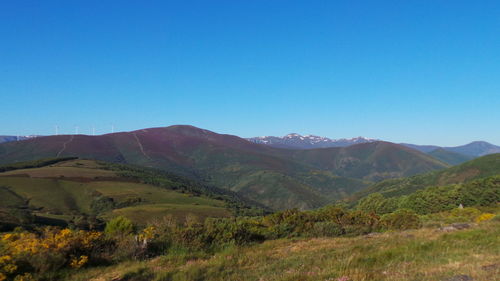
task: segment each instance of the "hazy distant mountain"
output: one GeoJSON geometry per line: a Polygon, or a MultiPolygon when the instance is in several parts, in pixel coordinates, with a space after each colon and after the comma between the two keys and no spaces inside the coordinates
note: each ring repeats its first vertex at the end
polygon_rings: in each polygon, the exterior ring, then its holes
{"type": "Polygon", "coordinates": [[[273,147],[295,149],[306,149],[321,148],[340,147],[344,147],[356,144],[372,142],[378,141],[379,140],[362,137],[358,137],[349,139],[331,139],[326,137],[322,137],[313,135],[301,135],[296,133],[292,133],[282,137],[268,136],[256,137],[246,139],[255,143],[268,145],[273,147]]]}
{"type": "Polygon", "coordinates": [[[443,162],[451,165],[455,165],[463,163],[472,159],[476,158],[476,157],[455,152],[447,150],[443,148],[438,148],[434,150],[427,153],[429,155],[443,162]]]}
{"type": "MultiPolygon", "coordinates": [[[[356,144],[376,142],[381,140],[362,137],[358,137],[349,139],[333,139],[312,135],[301,135],[296,133],[292,133],[282,137],[267,136],[248,138],[248,140],[254,143],[263,144],[273,147],[292,149],[312,149],[319,148],[346,147],[356,144]]],[[[483,141],[476,141],[469,144],[453,147],[442,147],[434,145],[420,145],[405,143],[401,143],[401,145],[411,148],[430,155],[443,162],[453,165],[459,164],[480,156],[496,153],[500,153],[500,147],[483,141]]]]}
{"type": "Polygon", "coordinates": [[[418,150],[422,152],[427,153],[434,151],[439,148],[452,152],[474,157],[478,157],[490,154],[500,153],[500,146],[497,146],[484,141],[476,141],[465,145],[453,147],[442,147],[431,145],[419,145],[409,144],[403,143],[402,145],[418,150]]]}
{"type": "Polygon", "coordinates": [[[402,143],[400,144],[410,148],[426,153],[428,153],[440,148],[441,148],[440,146],[432,145],[418,145],[406,143],[402,143]]]}
{"type": "Polygon", "coordinates": [[[462,146],[452,147],[445,147],[446,150],[454,152],[477,157],[490,154],[499,153],[500,153],[500,146],[497,146],[484,141],[476,141],[462,146]]]}
{"type": "Polygon", "coordinates": [[[5,136],[0,136],[0,143],[15,141],[19,141],[28,139],[33,138],[38,136],[31,135],[27,136],[7,136],[3,135],[5,136]]]}

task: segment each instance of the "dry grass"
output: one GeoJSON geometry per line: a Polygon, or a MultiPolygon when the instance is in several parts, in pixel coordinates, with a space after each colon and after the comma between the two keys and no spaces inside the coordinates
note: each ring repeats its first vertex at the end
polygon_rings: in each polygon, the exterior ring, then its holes
{"type": "Polygon", "coordinates": [[[455,231],[448,233],[434,229],[423,229],[411,231],[386,233],[372,237],[296,239],[277,240],[242,248],[233,248],[208,258],[194,258],[173,262],[168,257],[158,258],[147,262],[135,263],[131,270],[124,270],[123,265],[86,271],[67,280],[86,280],[99,276],[100,280],[122,280],[125,275],[132,276],[136,273],[137,279],[128,280],[247,280],[265,281],[305,280],[338,280],[343,277],[351,281],[382,280],[392,281],[411,280],[444,280],[452,275],[463,274],[471,276],[476,281],[490,281],[499,280],[500,272],[500,222],[489,221],[478,225],[471,229],[455,231]],[[151,279],[140,279],[148,273],[151,279]],[[103,278],[109,274],[114,278],[103,278]]]}

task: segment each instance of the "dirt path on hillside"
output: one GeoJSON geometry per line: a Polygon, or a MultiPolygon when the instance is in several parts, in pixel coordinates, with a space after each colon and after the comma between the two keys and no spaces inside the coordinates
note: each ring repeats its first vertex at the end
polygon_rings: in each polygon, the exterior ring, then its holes
{"type": "Polygon", "coordinates": [[[59,157],[62,152],[66,149],[67,145],[73,141],[74,137],[74,135],[71,135],[70,139],[67,141],[63,143],[63,146],[61,150],[57,153],[56,157],[59,157]]]}
{"type": "Polygon", "coordinates": [[[138,137],[135,132],[134,134],[133,134],[137,142],[142,153],[146,158],[150,159],[150,158],[145,152],[143,146],[138,137]]]}

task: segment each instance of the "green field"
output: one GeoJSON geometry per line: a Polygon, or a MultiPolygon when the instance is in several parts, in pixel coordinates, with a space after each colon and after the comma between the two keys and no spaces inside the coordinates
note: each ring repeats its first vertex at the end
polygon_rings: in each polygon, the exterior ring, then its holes
{"type": "Polygon", "coordinates": [[[204,205],[199,205],[196,203],[172,204],[165,203],[161,204],[140,205],[122,208],[113,210],[108,216],[124,216],[139,224],[144,224],[150,222],[156,218],[161,218],[170,215],[179,221],[184,221],[187,215],[194,215],[198,221],[202,221],[208,217],[231,217],[231,212],[224,208],[204,205]]]}
{"type": "Polygon", "coordinates": [[[99,163],[89,160],[71,160],[44,167],[17,170],[0,173],[0,208],[28,208],[38,216],[55,219],[69,220],[75,216],[82,216],[97,215],[103,218],[108,218],[118,215],[123,215],[141,224],[159,216],[165,216],[170,214],[182,221],[187,214],[193,214],[202,218],[213,216],[218,217],[226,217],[231,215],[230,211],[226,209],[224,201],[209,198],[205,196],[197,196],[187,193],[183,193],[152,185],[140,183],[120,176],[114,171],[104,169],[99,163]],[[96,201],[102,200],[107,201],[111,200],[114,205],[113,210],[95,211],[96,201]]]}

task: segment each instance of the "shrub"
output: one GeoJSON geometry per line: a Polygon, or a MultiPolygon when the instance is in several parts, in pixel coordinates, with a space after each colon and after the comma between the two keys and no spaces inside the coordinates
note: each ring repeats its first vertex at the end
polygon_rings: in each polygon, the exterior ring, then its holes
{"type": "Polygon", "coordinates": [[[478,209],[470,207],[466,207],[468,208],[457,208],[450,211],[449,216],[447,222],[461,222],[472,221],[479,216],[480,216],[481,212],[478,209]]]}
{"type": "Polygon", "coordinates": [[[414,211],[406,209],[400,209],[392,213],[382,216],[381,221],[383,226],[390,230],[400,230],[413,229],[421,227],[421,222],[419,217],[414,211]]]}
{"type": "Polygon", "coordinates": [[[343,235],[345,232],[343,228],[338,224],[333,222],[316,222],[311,230],[311,236],[316,237],[334,237],[343,235]]]}
{"type": "Polygon", "coordinates": [[[29,280],[25,273],[34,273],[41,276],[50,272],[55,272],[60,269],[66,267],[78,268],[86,265],[89,259],[100,260],[99,253],[102,246],[106,241],[102,238],[102,234],[98,232],[76,231],[68,229],[56,230],[58,229],[44,228],[40,234],[25,232],[8,233],[1,236],[2,246],[2,255],[0,263],[8,264],[8,267],[3,266],[0,273],[6,276],[16,277],[19,280],[29,280]]]}
{"type": "Polygon", "coordinates": [[[495,216],[494,214],[488,213],[484,213],[482,214],[475,219],[476,222],[479,223],[483,221],[485,221],[493,219],[495,216]]]}
{"type": "Polygon", "coordinates": [[[118,216],[107,223],[105,229],[105,233],[109,235],[125,235],[130,234],[134,231],[135,227],[132,221],[127,218],[122,216],[118,216]]]}
{"type": "Polygon", "coordinates": [[[262,221],[263,225],[268,227],[268,234],[270,238],[276,238],[293,237],[302,235],[308,232],[309,229],[311,229],[316,219],[314,215],[310,213],[306,212],[302,212],[296,209],[281,211],[264,217],[262,221]]]}
{"type": "Polygon", "coordinates": [[[233,220],[229,219],[206,219],[204,227],[204,235],[207,243],[209,243],[215,246],[229,244],[242,245],[258,241],[263,241],[265,238],[259,228],[259,224],[255,221],[244,219],[233,220]]]}
{"type": "Polygon", "coordinates": [[[360,200],[357,206],[357,209],[369,213],[384,214],[392,212],[396,210],[398,206],[398,198],[390,198],[386,199],[382,194],[378,193],[373,193],[368,196],[360,200]]]}

